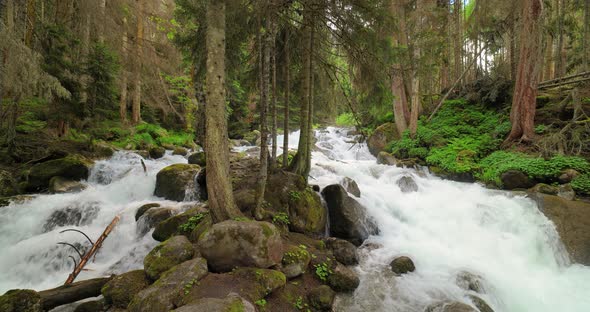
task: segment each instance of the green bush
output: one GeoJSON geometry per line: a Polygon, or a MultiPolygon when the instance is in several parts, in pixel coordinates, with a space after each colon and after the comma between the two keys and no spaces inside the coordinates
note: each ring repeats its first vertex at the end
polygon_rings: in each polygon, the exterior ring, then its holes
{"type": "Polygon", "coordinates": [[[180,132],[173,132],[166,135],[167,136],[162,136],[157,138],[157,142],[162,145],[165,144],[170,144],[178,146],[192,147],[194,140],[194,136],[192,133],[180,132]]]}
{"type": "Polygon", "coordinates": [[[352,113],[344,113],[337,116],[335,121],[337,126],[346,127],[353,126],[355,125],[355,121],[354,116],[352,113]]]}
{"type": "Polygon", "coordinates": [[[578,176],[571,183],[571,185],[574,190],[577,194],[582,195],[590,196],[590,173],[589,173],[578,176]]]}

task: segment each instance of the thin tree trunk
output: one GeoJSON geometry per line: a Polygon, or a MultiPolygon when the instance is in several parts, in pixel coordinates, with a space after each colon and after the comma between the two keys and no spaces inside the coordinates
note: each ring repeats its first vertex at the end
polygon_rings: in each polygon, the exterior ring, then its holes
{"type": "MultiPolygon", "coordinates": [[[[90,42],[91,14],[88,9],[84,14],[84,25],[81,51],[82,57],[85,61],[88,61],[90,48],[90,42]]],[[[88,108],[87,108],[89,100],[88,97],[88,85],[90,78],[88,75],[83,75],[81,78],[81,91],[80,100],[83,106],[84,106],[83,110],[86,115],[88,108]]]]}
{"type": "MultiPolygon", "coordinates": [[[[271,60],[272,82],[272,95],[271,108],[272,128],[271,133],[272,139],[271,168],[272,169],[276,168],[277,154],[277,88],[277,78],[276,49],[276,32],[277,27],[275,19],[272,17],[271,22],[271,49],[271,60]]],[[[272,3],[273,7],[276,4],[272,3]]]]}
{"type": "Polygon", "coordinates": [[[99,0],[99,31],[98,29],[99,35],[99,41],[100,43],[104,43],[105,39],[105,35],[106,15],[106,0],[99,0]]]}
{"type": "Polygon", "coordinates": [[[290,49],[289,45],[290,35],[288,25],[285,34],[285,67],[284,71],[285,75],[285,89],[284,112],[284,117],[283,126],[284,130],[283,139],[283,168],[288,168],[289,164],[288,158],[289,154],[289,118],[290,96],[290,49]]]}
{"type": "Polygon", "coordinates": [[[543,12],[543,4],[542,0],[524,0],[521,15],[523,19],[520,31],[520,42],[519,61],[515,87],[513,97],[512,107],[510,116],[512,124],[512,129],[505,143],[518,140],[527,142],[532,140],[534,136],[534,123],[538,78],[538,72],[540,69],[539,61],[542,56],[542,37],[541,20],[543,12]]]}
{"type": "MultiPolygon", "coordinates": [[[[391,90],[394,97],[393,102],[393,108],[395,124],[399,133],[403,133],[407,128],[409,115],[405,112],[409,111],[408,107],[406,90],[404,84],[404,76],[402,64],[403,60],[399,59],[397,64],[393,65],[392,72],[391,90]]],[[[394,46],[401,48],[400,45],[404,45],[407,40],[404,40],[406,35],[404,3],[406,1],[400,0],[393,0],[390,7],[393,14],[397,14],[399,21],[399,28],[393,35],[394,46]]]]}
{"type": "Polygon", "coordinates": [[[454,77],[457,78],[461,75],[462,69],[462,5],[462,1],[454,1],[454,11],[455,23],[454,46],[454,77]]]}
{"type": "Polygon", "coordinates": [[[30,48],[32,47],[32,43],[35,25],[36,23],[36,1],[34,0],[27,0],[26,15],[26,21],[25,44],[30,48]]]}
{"type": "MultiPolygon", "coordinates": [[[[413,55],[412,60],[413,68],[412,87],[412,91],[411,112],[409,126],[410,134],[412,137],[416,135],[418,124],[418,119],[421,107],[420,80],[420,70],[419,66],[421,57],[421,51],[420,42],[416,41],[415,40],[413,48],[413,55]]],[[[416,24],[416,32],[420,33],[422,24],[421,7],[421,0],[417,0],[415,10],[418,12],[416,24]]]]}
{"type": "Polygon", "coordinates": [[[262,81],[260,108],[261,147],[260,145],[260,169],[257,183],[256,202],[256,206],[254,212],[255,219],[262,220],[264,216],[263,204],[267,178],[268,176],[268,134],[269,136],[267,114],[269,104],[270,88],[271,54],[272,38],[270,8],[268,1],[265,6],[267,12],[263,46],[261,46],[263,52],[262,81]]]}
{"type": "Polygon", "coordinates": [[[590,0],[585,0],[584,5],[584,19],[583,50],[582,48],[583,54],[583,70],[586,71],[590,70],[589,64],[590,62],[589,58],[590,58],[589,35],[590,37],[590,0]]]}
{"type": "Polygon", "coordinates": [[[137,10],[137,19],[136,50],[135,70],[134,77],[134,89],[132,107],[132,124],[138,124],[141,119],[141,97],[142,81],[141,77],[142,69],[143,47],[143,35],[144,31],[143,20],[144,0],[136,0],[137,10]]]}
{"type": "Polygon", "coordinates": [[[229,167],[229,153],[226,112],[225,69],[225,33],[226,17],[225,10],[226,6],[224,0],[208,0],[206,20],[207,24],[206,38],[207,54],[206,94],[208,106],[206,110],[206,166],[207,170],[206,174],[209,208],[212,215],[213,222],[219,222],[242,215],[234,203],[229,167]]]}
{"type": "MultiPolygon", "coordinates": [[[[306,171],[304,177],[307,182],[309,174],[311,167],[311,154],[314,135],[313,124],[315,93],[314,95],[315,85],[314,64],[313,60],[315,40],[315,27],[311,27],[310,44],[310,50],[309,71],[310,75],[309,98],[308,126],[307,155],[306,153],[305,165],[306,171]]],[[[316,17],[312,17],[313,20],[316,17]]]]}
{"type": "Polygon", "coordinates": [[[555,77],[561,77],[565,75],[564,69],[563,58],[562,58],[564,47],[564,28],[565,10],[564,12],[565,6],[565,0],[559,0],[559,5],[557,6],[558,14],[557,12],[558,20],[558,41],[555,53],[555,77]]]}
{"type": "MultiPolygon", "coordinates": [[[[126,123],[127,121],[127,113],[128,83],[128,79],[126,70],[122,68],[121,75],[120,94],[119,109],[119,113],[121,122],[126,123]]],[[[121,57],[123,64],[127,64],[128,54],[128,40],[127,23],[127,19],[125,16],[123,19],[123,25],[122,48],[121,57]]]]}

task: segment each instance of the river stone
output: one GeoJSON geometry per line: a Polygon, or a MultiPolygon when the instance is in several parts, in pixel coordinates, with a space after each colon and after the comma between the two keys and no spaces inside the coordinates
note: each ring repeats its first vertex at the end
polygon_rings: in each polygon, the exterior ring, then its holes
{"type": "Polygon", "coordinates": [[[165,148],[157,146],[152,146],[154,147],[150,147],[148,151],[150,158],[154,159],[158,159],[163,157],[164,156],[166,151],[165,148]]]}
{"type": "Polygon", "coordinates": [[[257,143],[260,141],[261,135],[260,131],[256,130],[254,130],[245,134],[243,139],[249,142],[251,146],[252,145],[258,145],[257,143]]]}
{"type": "Polygon", "coordinates": [[[590,265],[590,203],[579,201],[572,201],[556,196],[541,194],[535,194],[531,196],[537,203],[542,213],[554,223],[561,239],[572,259],[576,262],[585,265],[590,265]]]}
{"type": "Polygon", "coordinates": [[[472,302],[475,306],[480,312],[494,312],[494,310],[488,305],[486,301],[479,297],[474,295],[468,294],[470,295],[467,295],[472,302]]]}
{"type": "Polygon", "coordinates": [[[557,196],[558,196],[567,200],[574,200],[575,198],[575,192],[570,184],[564,184],[558,186],[558,191],[557,196]]]}
{"type": "Polygon", "coordinates": [[[4,295],[0,296],[0,311],[5,312],[40,312],[44,311],[42,308],[40,295],[36,291],[32,290],[16,289],[7,291],[4,295]]]}
{"type": "Polygon", "coordinates": [[[563,170],[558,178],[558,180],[561,184],[565,184],[569,183],[575,178],[579,176],[580,174],[579,172],[573,169],[567,169],[563,170]]]}
{"type": "Polygon", "coordinates": [[[182,225],[187,224],[191,219],[191,226],[195,227],[204,219],[204,215],[208,212],[204,209],[200,205],[185,212],[169,218],[157,224],[152,235],[155,240],[162,242],[175,235],[179,234],[184,235],[189,235],[193,229],[188,229],[184,232],[181,228],[182,225]],[[197,221],[196,217],[198,216],[201,218],[197,221]]]}
{"type": "Polygon", "coordinates": [[[78,155],[72,155],[59,159],[52,160],[37,164],[30,168],[27,178],[27,182],[26,189],[29,191],[38,191],[47,188],[52,177],[59,176],[76,181],[87,179],[89,175],[91,163],[90,161],[78,155]]]}
{"type": "Polygon", "coordinates": [[[137,222],[136,232],[140,236],[144,235],[161,222],[162,222],[169,218],[173,216],[173,209],[165,207],[154,207],[149,209],[141,216],[137,222]]]}
{"type": "Polygon", "coordinates": [[[55,176],[50,179],[49,184],[49,192],[54,193],[65,193],[80,192],[88,187],[82,183],[78,181],[74,181],[60,176],[55,176]]]}
{"type": "Polygon", "coordinates": [[[359,260],[358,258],[357,247],[348,241],[341,239],[331,237],[324,240],[328,248],[332,250],[333,254],[337,261],[343,264],[348,265],[354,265],[358,264],[359,260]]]}
{"type": "Polygon", "coordinates": [[[356,272],[349,268],[337,262],[335,268],[333,268],[331,273],[328,275],[327,280],[328,284],[336,291],[341,292],[352,292],[360,285],[360,280],[356,272]]]}
{"type": "Polygon", "coordinates": [[[391,141],[400,139],[401,137],[397,130],[395,124],[391,123],[386,123],[376,128],[368,139],[367,143],[370,153],[377,157],[379,153],[385,149],[385,148],[391,141]]]}
{"type": "Polygon", "coordinates": [[[201,168],[197,165],[187,164],[174,164],[164,168],[156,175],[156,187],[154,193],[155,196],[162,197],[169,200],[178,201],[183,201],[185,197],[187,188],[190,187],[194,187],[195,177],[201,168]]]}
{"type": "Polygon", "coordinates": [[[531,178],[530,178],[524,173],[520,171],[516,170],[508,170],[500,175],[500,179],[502,183],[503,188],[507,190],[520,189],[526,189],[532,187],[534,183],[531,178]]]}
{"type": "Polygon", "coordinates": [[[361,193],[357,183],[352,179],[348,177],[344,177],[342,181],[341,180],[341,184],[346,190],[346,191],[353,195],[357,197],[361,197],[361,193]]]}
{"type": "Polygon", "coordinates": [[[16,195],[18,190],[17,183],[12,174],[9,172],[5,170],[0,170],[0,197],[7,197],[16,195]]]}
{"type": "Polygon", "coordinates": [[[152,280],[156,280],[166,271],[179,264],[192,258],[194,254],[194,247],[185,236],[174,236],[154,248],[144,259],[144,266],[147,276],[152,280]]]}
{"type": "Polygon", "coordinates": [[[272,224],[267,222],[249,221],[239,221],[230,220],[214,224],[209,231],[203,233],[199,239],[198,245],[203,256],[208,262],[210,269],[214,272],[228,272],[237,267],[245,267],[268,268],[279,263],[282,257],[282,243],[279,230],[272,224]]]}
{"type": "Polygon", "coordinates": [[[484,293],[483,278],[480,276],[467,271],[462,271],[457,274],[456,282],[458,286],[465,290],[472,291],[478,293],[484,293]]]}
{"type": "Polygon", "coordinates": [[[358,246],[371,235],[375,235],[379,233],[378,228],[374,220],[366,213],[366,209],[354,199],[349,196],[344,188],[338,184],[326,186],[321,192],[327,204],[330,218],[330,236],[344,239],[349,241],[358,246]]]}
{"type": "Polygon", "coordinates": [[[205,152],[198,152],[191,154],[188,158],[188,163],[198,165],[202,167],[206,166],[206,156],[205,152]]]}
{"type": "Polygon", "coordinates": [[[44,232],[48,232],[58,227],[67,226],[82,226],[90,224],[98,215],[100,208],[100,204],[97,202],[90,202],[88,203],[81,203],[81,207],[74,204],[59,210],[54,211],[49,217],[44,224],[43,227],[44,232]]]}
{"type": "Polygon", "coordinates": [[[186,148],[182,147],[175,147],[172,154],[175,155],[186,156],[188,154],[188,150],[186,148]]]}
{"type": "Polygon", "coordinates": [[[89,312],[106,311],[105,302],[104,298],[99,300],[87,301],[80,304],[75,308],[74,312],[89,312]]]}
{"type": "Polygon", "coordinates": [[[336,294],[329,286],[325,285],[321,285],[311,290],[308,294],[308,299],[312,307],[320,311],[331,311],[332,307],[336,294]]]}
{"type": "Polygon", "coordinates": [[[377,164],[380,164],[393,166],[397,165],[398,161],[393,155],[384,151],[381,151],[377,156],[377,164]]]}
{"type": "Polygon", "coordinates": [[[131,312],[153,312],[170,311],[182,301],[186,285],[196,285],[204,277],[208,274],[207,267],[207,263],[204,259],[199,257],[182,263],[173,267],[167,271],[153,284],[147,288],[139,292],[133,299],[127,309],[131,312]]]}
{"type": "Polygon", "coordinates": [[[199,191],[199,198],[204,201],[208,200],[207,186],[206,181],[206,167],[202,167],[195,178],[199,191]]]}
{"type": "Polygon", "coordinates": [[[445,302],[440,302],[429,305],[425,310],[425,312],[480,312],[472,307],[464,303],[459,302],[455,301],[443,301],[445,302]]]}
{"type": "Polygon", "coordinates": [[[135,270],[114,277],[102,287],[101,292],[107,303],[119,308],[127,308],[133,297],[141,291],[149,286],[150,282],[145,273],[144,270],[135,270]]]}
{"type": "Polygon", "coordinates": [[[391,269],[394,273],[398,275],[410,273],[415,271],[415,266],[413,262],[409,257],[405,256],[401,256],[394,259],[390,264],[391,269]]]}
{"type": "Polygon", "coordinates": [[[418,192],[418,186],[414,180],[411,176],[402,176],[396,183],[400,188],[400,190],[404,193],[418,192]]]}
{"type": "Polygon", "coordinates": [[[172,311],[176,312],[234,312],[232,311],[241,312],[256,312],[256,308],[249,302],[235,293],[231,293],[222,299],[218,298],[202,298],[190,304],[181,307],[172,311]]]}
{"type": "Polygon", "coordinates": [[[282,265],[281,270],[285,275],[287,279],[291,279],[301,275],[306,271],[308,267],[311,260],[311,256],[309,252],[305,249],[299,246],[289,246],[283,255],[281,263],[282,265]]]}
{"type": "Polygon", "coordinates": [[[153,208],[162,206],[158,203],[150,203],[140,206],[136,212],[135,216],[135,220],[138,221],[142,215],[150,209],[153,208]]]}

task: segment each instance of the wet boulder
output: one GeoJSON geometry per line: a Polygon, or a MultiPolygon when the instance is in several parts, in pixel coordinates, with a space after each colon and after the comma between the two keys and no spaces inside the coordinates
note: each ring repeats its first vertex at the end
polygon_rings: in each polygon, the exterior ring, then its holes
{"type": "Polygon", "coordinates": [[[98,142],[98,143],[93,144],[91,148],[92,150],[93,155],[94,155],[101,158],[108,158],[113,156],[116,150],[111,146],[108,144],[102,142],[98,142]]]}
{"type": "Polygon", "coordinates": [[[233,292],[224,298],[202,298],[190,304],[186,305],[174,310],[174,312],[226,312],[230,311],[249,312],[256,312],[256,308],[248,301],[233,292]]]}
{"type": "Polygon", "coordinates": [[[178,201],[183,201],[185,197],[188,188],[195,188],[195,178],[201,168],[197,165],[189,164],[175,164],[164,168],[156,175],[156,187],[154,193],[155,196],[162,197],[169,200],[178,201]]]}
{"type": "Polygon", "coordinates": [[[586,265],[590,265],[590,203],[579,201],[572,201],[556,196],[541,194],[538,193],[531,196],[537,203],[542,213],[554,223],[561,239],[567,250],[574,261],[586,265]]]}
{"type": "Polygon", "coordinates": [[[396,183],[400,188],[400,190],[404,193],[418,192],[418,186],[414,180],[411,176],[402,176],[396,183]]]}
{"type": "Polygon", "coordinates": [[[17,195],[18,191],[17,183],[13,176],[10,172],[4,170],[0,170],[0,197],[7,197],[17,195]]]}
{"type": "Polygon", "coordinates": [[[486,301],[479,297],[471,294],[467,295],[467,296],[471,301],[475,307],[480,311],[478,312],[494,312],[494,311],[489,305],[486,301]]]}
{"type": "Polygon", "coordinates": [[[304,273],[307,269],[311,260],[311,255],[306,249],[301,246],[289,246],[284,253],[282,259],[281,263],[282,265],[281,270],[285,275],[287,279],[294,278],[304,273]]]}
{"type": "Polygon", "coordinates": [[[319,311],[332,311],[332,308],[336,294],[329,286],[325,285],[321,285],[311,290],[308,294],[308,299],[311,306],[319,311]]]}
{"type": "Polygon", "coordinates": [[[153,159],[157,159],[162,158],[165,154],[166,151],[165,148],[157,146],[152,146],[154,147],[150,147],[148,151],[149,155],[149,157],[153,159]]]}
{"type": "Polygon", "coordinates": [[[480,312],[471,306],[461,302],[455,301],[442,301],[444,302],[439,302],[429,305],[425,310],[425,312],[480,312]]]}
{"type": "Polygon", "coordinates": [[[200,151],[202,152],[198,152],[191,154],[188,158],[188,163],[191,164],[198,165],[202,167],[206,166],[206,155],[204,151],[200,151]]]}
{"type": "Polygon", "coordinates": [[[136,212],[135,216],[135,220],[138,221],[142,215],[144,215],[149,209],[162,206],[158,203],[150,203],[140,206],[136,212]]]}
{"type": "Polygon", "coordinates": [[[107,304],[113,305],[114,307],[126,309],[129,304],[135,295],[150,285],[150,282],[143,270],[135,270],[114,277],[102,287],[101,292],[107,304]]]}
{"type": "Polygon", "coordinates": [[[391,123],[386,123],[376,128],[368,139],[367,143],[370,153],[377,157],[379,153],[385,149],[385,148],[391,141],[400,139],[401,137],[397,130],[395,124],[391,123]]]}
{"type": "Polygon", "coordinates": [[[185,293],[185,287],[190,287],[196,284],[208,274],[207,263],[204,259],[199,257],[182,263],[173,267],[162,274],[160,278],[152,285],[136,294],[127,309],[131,312],[154,312],[169,311],[180,305],[185,293]]]}
{"type": "Polygon", "coordinates": [[[348,177],[344,177],[341,182],[340,184],[345,188],[347,192],[357,197],[361,197],[361,193],[357,183],[352,179],[348,177]]]}
{"type": "Polygon", "coordinates": [[[141,216],[137,222],[137,226],[136,230],[138,235],[141,236],[145,235],[149,230],[153,228],[161,222],[173,216],[173,209],[165,207],[155,207],[150,209],[149,209],[141,216]]]}
{"type": "Polygon", "coordinates": [[[466,271],[462,271],[457,274],[456,279],[456,284],[461,288],[468,291],[472,291],[478,293],[484,293],[484,282],[483,278],[479,275],[466,271]]]}
{"type": "Polygon", "coordinates": [[[27,191],[37,191],[46,189],[49,185],[51,178],[58,176],[75,181],[83,180],[88,178],[92,163],[88,160],[78,155],[71,155],[60,159],[52,160],[37,164],[30,168],[27,178],[27,182],[26,187],[27,191]]]}
{"type": "Polygon", "coordinates": [[[390,264],[391,269],[394,273],[398,275],[405,274],[412,272],[414,272],[416,268],[412,259],[406,256],[402,256],[394,259],[390,264]]]}
{"type": "Polygon", "coordinates": [[[380,164],[393,166],[397,165],[398,161],[393,155],[384,151],[381,151],[377,156],[377,164],[380,164]]]}
{"type": "Polygon", "coordinates": [[[185,236],[174,236],[154,248],[144,259],[144,266],[146,274],[151,280],[157,280],[164,272],[179,264],[192,258],[194,254],[194,247],[185,236]]]}
{"type": "Polygon", "coordinates": [[[104,298],[99,300],[87,301],[80,304],[75,308],[74,312],[91,312],[104,311],[106,310],[106,306],[104,298]]]}
{"type": "Polygon", "coordinates": [[[188,150],[186,148],[182,147],[175,147],[172,154],[175,155],[186,156],[188,154],[188,150]]]}
{"type": "Polygon", "coordinates": [[[55,176],[50,179],[49,184],[49,191],[52,193],[68,193],[79,192],[86,189],[86,185],[79,181],[75,181],[59,176],[55,176]]]}
{"type": "Polygon", "coordinates": [[[326,247],[331,250],[336,260],[341,263],[347,265],[354,265],[358,264],[359,260],[357,251],[357,247],[348,241],[341,239],[330,237],[325,240],[326,247]]]}
{"type": "Polygon", "coordinates": [[[41,296],[37,292],[33,290],[16,289],[7,291],[4,295],[0,296],[0,311],[7,312],[40,312],[44,311],[42,307],[41,300],[41,296]]]}
{"type": "Polygon", "coordinates": [[[321,192],[327,204],[329,213],[330,223],[330,234],[331,236],[347,240],[358,246],[371,235],[376,235],[379,231],[374,219],[367,214],[365,207],[349,196],[344,188],[338,184],[326,186],[321,192]]]}
{"type": "Polygon", "coordinates": [[[282,243],[279,230],[273,225],[267,222],[247,221],[239,221],[229,220],[220,223],[214,224],[207,232],[203,233],[199,239],[198,244],[202,255],[208,262],[210,269],[214,272],[226,272],[230,271],[236,267],[245,267],[268,268],[280,263],[282,256],[282,243]]]}
{"type": "Polygon", "coordinates": [[[61,209],[55,210],[44,223],[43,228],[44,232],[48,232],[56,228],[64,226],[82,226],[90,224],[97,216],[100,209],[100,206],[98,202],[73,204],[61,209]]]}
{"type": "Polygon", "coordinates": [[[157,224],[152,235],[154,239],[161,242],[175,235],[189,235],[200,223],[204,219],[207,212],[203,207],[199,206],[180,214],[171,217],[157,224]]]}
{"type": "Polygon", "coordinates": [[[534,185],[534,181],[528,176],[524,173],[518,170],[508,170],[500,175],[500,178],[503,188],[508,190],[519,189],[526,189],[531,187],[534,185]]]}
{"type": "Polygon", "coordinates": [[[332,270],[328,276],[327,279],[328,284],[336,291],[341,292],[352,292],[358,287],[360,283],[360,279],[355,271],[337,262],[335,266],[332,270]]]}
{"type": "Polygon", "coordinates": [[[577,171],[573,169],[566,169],[562,171],[558,178],[559,183],[564,184],[570,183],[572,181],[581,174],[577,171]]]}

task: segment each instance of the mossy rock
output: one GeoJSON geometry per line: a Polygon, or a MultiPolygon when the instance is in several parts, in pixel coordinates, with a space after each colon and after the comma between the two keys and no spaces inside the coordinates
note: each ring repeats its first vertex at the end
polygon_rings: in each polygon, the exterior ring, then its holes
{"type": "Polygon", "coordinates": [[[213,223],[212,218],[210,214],[206,214],[203,218],[195,227],[190,233],[188,236],[189,240],[193,243],[197,243],[201,237],[203,237],[205,233],[209,231],[213,225],[213,223]]]}
{"type": "Polygon", "coordinates": [[[425,308],[425,312],[479,312],[476,309],[464,303],[455,301],[445,301],[441,302],[434,303],[425,308]]]}
{"type": "Polygon", "coordinates": [[[36,291],[32,290],[25,290],[18,289],[7,291],[4,295],[0,296],[0,311],[7,312],[42,312],[41,297],[36,291]]]}
{"type": "Polygon", "coordinates": [[[386,123],[376,128],[368,139],[367,144],[370,152],[376,157],[378,156],[379,152],[383,151],[390,142],[394,140],[399,140],[401,137],[394,123],[386,123]]]}
{"type": "Polygon", "coordinates": [[[30,168],[27,178],[27,185],[26,187],[28,191],[37,191],[45,189],[49,186],[49,182],[52,177],[59,176],[76,181],[87,179],[89,175],[91,163],[90,161],[83,157],[78,155],[71,155],[60,159],[57,159],[37,164],[30,168]]]}
{"type": "Polygon", "coordinates": [[[290,245],[286,250],[283,255],[281,262],[282,266],[281,270],[289,280],[305,273],[309,265],[311,260],[311,256],[306,247],[302,245],[303,246],[298,246],[290,245]]]}
{"type": "Polygon", "coordinates": [[[93,144],[91,148],[92,152],[93,155],[99,158],[108,158],[113,156],[116,150],[113,147],[106,143],[102,142],[98,142],[98,143],[93,144]]]}
{"type": "Polygon", "coordinates": [[[73,181],[69,179],[58,176],[50,178],[48,190],[52,193],[66,193],[79,192],[85,190],[87,186],[78,181],[73,181]]]}
{"type": "Polygon", "coordinates": [[[158,159],[163,157],[165,155],[166,149],[162,147],[156,146],[152,146],[154,147],[150,147],[148,151],[150,158],[154,159],[158,159]]]}
{"type": "Polygon", "coordinates": [[[246,300],[235,293],[231,293],[224,298],[203,298],[190,304],[181,307],[172,311],[177,312],[193,312],[197,311],[208,312],[255,312],[256,309],[252,303],[246,300]]]}
{"type": "Polygon", "coordinates": [[[327,281],[330,286],[333,289],[340,292],[352,292],[360,285],[360,280],[357,274],[351,269],[337,262],[336,265],[327,278],[327,281]]]}
{"type": "Polygon", "coordinates": [[[80,304],[75,308],[74,312],[93,312],[104,311],[106,310],[105,301],[104,299],[100,299],[102,300],[87,301],[80,304]]]}
{"type": "Polygon", "coordinates": [[[204,151],[200,151],[202,152],[198,152],[191,154],[188,158],[188,163],[191,164],[198,165],[202,167],[206,166],[206,155],[204,151]]]}
{"type": "Polygon", "coordinates": [[[243,139],[247,141],[252,145],[257,145],[258,142],[261,136],[261,135],[260,131],[256,130],[252,130],[254,131],[249,132],[244,135],[243,139]]]}
{"type": "MultiPolygon", "coordinates": [[[[208,212],[201,207],[195,207],[183,213],[171,217],[156,225],[154,232],[152,233],[152,237],[156,240],[162,242],[171,237],[178,234],[188,236],[197,225],[204,219],[204,215],[208,212]],[[197,222],[193,221],[194,224],[190,224],[190,228],[184,229],[183,225],[187,224],[192,217],[199,216],[197,215],[202,215],[202,219],[197,222]]],[[[192,220],[197,220],[193,218],[192,220]]]]}
{"type": "Polygon", "coordinates": [[[195,177],[201,168],[197,165],[189,164],[175,164],[166,167],[159,171],[156,177],[156,187],[154,193],[155,196],[162,197],[169,200],[178,201],[183,201],[186,193],[186,189],[190,187],[195,187],[195,177]]]}
{"type": "Polygon", "coordinates": [[[147,276],[152,280],[156,280],[166,271],[179,264],[192,258],[194,254],[194,247],[185,236],[174,236],[154,248],[144,259],[144,266],[147,276]]]}
{"type": "Polygon", "coordinates": [[[336,294],[329,286],[325,285],[321,285],[311,290],[308,295],[308,299],[311,306],[319,311],[331,311],[332,307],[336,294]]]}
{"type": "Polygon", "coordinates": [[[135,216],[135,220],[138,221],[142,215],[144,215],[149,209],[162,206],[158,203],[150,203],[140,206],[136,212],[135,216]]]}
{"type": "Polygon", "coordinates": [[[7,171],[3,170],[0,170],[0,197],[7,197],[16,195],[18,192],[18,185],[15,179],[11,173],[7,171]]]}
{"type": "Polygon", "coordinates": [[[186,148],[182,147],[174,147],[173,151],[173,155],[187,156],[186,155],[188,154],[188,150],[186,148]]]}
{"type": "Polygon", "coordinates": [[[391,269],[394,273],[398,275],[410,273],[415,271],[416,268],[412,259],[406,256],[402,256],[394,259],[390,264],[391,269]]]}
{"type": "Polygon", "coordinates": [[[107,303],[120,308],[127,308],[127,307],[135,295],[150,285],[150,282],[143,270],[135,270],[116,276],[108,282],[102,287],[101,292],[107,303]]]}

